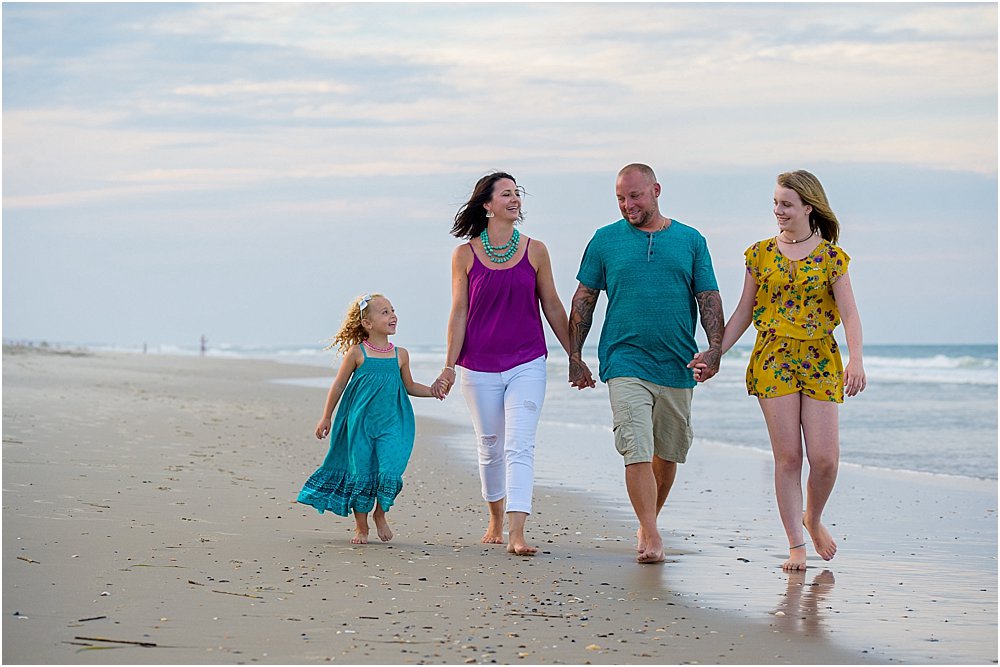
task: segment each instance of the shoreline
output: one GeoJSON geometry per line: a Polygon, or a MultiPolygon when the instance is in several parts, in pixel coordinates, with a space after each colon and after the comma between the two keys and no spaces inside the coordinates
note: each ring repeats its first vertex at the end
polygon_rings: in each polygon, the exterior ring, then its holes
{"type": "MultiPolygon", "coordinates": [[[[399,500],[388,515],[396,536],[391,543],[351,546],[353,520],[316,512],[293,501],[302,483],[321,461],[327,445],[310,434],[323,397],[315,390],[271,381],[290,374],[286,364],[265,361],[107,354],[9,354],[4,350],[4,663],[183,663],[558,663],[887,663],[912,654],[877,636],[862,644],[836,624],[847,609],[828,610],[841,596],[862,607],[868,590],[851,592],[853,573],[837,573],[834,585],[818,566],[801,578],[777,574],[767,559],[755,576],[740,550],[719,561],[719,519],[696,501],[704,474],[689,462],[668,505],[691,522],[675,529],[669,513],[661,521],[671,561],[662,566],[635,565],[627,513],[566,489],[538,483],[528,536],[541,550],[533,559],[508,556],[500,546],[478,543],[486,522],[475,467],[457,455],[469,433],[418,411],[418,436],[399,500]],[[733,594],[756,596],[759,580],[766,590],[768,613],[726,604],[707,582],[728,583],[733,594]],[[155,647],[80,640],[78,636],[154,643],[155,647]]],[[[976,662],[996,661],[996,618],[994,605],[991,652],[972,647],[976,662]]],[[[928,645],[923,661],[942,661],[950,645],[928,645]]],[[[722,471],[723,480],[741,485],[749,470],[722,471]]],[[[295,374],[329,377],[329,369],[297,366],[295,374]]],[[[739,538],[727,521],[722,542],[739,538]]]]}

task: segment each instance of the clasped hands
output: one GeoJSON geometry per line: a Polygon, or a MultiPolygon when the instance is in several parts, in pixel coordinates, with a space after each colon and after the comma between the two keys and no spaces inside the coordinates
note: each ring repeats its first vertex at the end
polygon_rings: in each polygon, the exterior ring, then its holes
{"type": "Polygon", "coordinates": [[[442,401],[448,395],[457,378],[457,373],[455,369],[451,367],[444,367],[438,377],[431,385],[432,396],[442,401]]]}
{"type": "Polygon", "coordinates": [[[693,370],[695,381],[700,383],[706,381],[718,373],[720,367],[721,355],[719,349],[710,347],[703,352],[697,352],[687,367],[693,370]]]}
{"type": "MultiPolygon", "coordinates": [[[[710,348],[702,352],[696,353],[687,367],[693,369],[694,379],[698,382],[705,382],[719,372],[721,355],[718,349],[710,348]]],[[[569,365],[569,384],[579,390],[596,387],[596,383],[588,366],[578,355],[570,356],[569,365]]]]}

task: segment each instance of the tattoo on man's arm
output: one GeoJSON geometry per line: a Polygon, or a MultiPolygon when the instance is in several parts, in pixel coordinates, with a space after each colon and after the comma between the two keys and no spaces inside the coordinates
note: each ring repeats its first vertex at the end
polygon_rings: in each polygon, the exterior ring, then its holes
{"type": "Polygon", "coordinates": [[[701,292],[695,295],[699,308],[701,322],[709,342],[710,347],[719,347],[722,342],[725,325],[721,296],[719,292],[713,290],[701,292]]]}
{"type": "Polygon", "coordinates": [[[600,291],[581,288],[574,294],[569,321],[571,353],[582,353],[583,346],[593,322],[593,316],[600,291]]]}

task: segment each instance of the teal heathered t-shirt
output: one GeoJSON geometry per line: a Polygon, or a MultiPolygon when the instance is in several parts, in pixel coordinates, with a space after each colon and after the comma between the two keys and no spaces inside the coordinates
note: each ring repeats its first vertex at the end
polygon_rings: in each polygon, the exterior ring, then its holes
{"type": "Polygon", "coordinates": [[[695,294],[718,289],[706,240],[697,230],[674,219],[666,230],[650,233],[636,230],[625,218],[597,230],[586,248],[577,277],[580,283],[592,289],[606,291],[608,296],[607,311],[599,342],[600,379],[605,382],[614,377],[635,377],[664,386],[679,388],[695,387],[693,372],[686,367],[698,350],[694,336],[698,313],[695,294]]]}

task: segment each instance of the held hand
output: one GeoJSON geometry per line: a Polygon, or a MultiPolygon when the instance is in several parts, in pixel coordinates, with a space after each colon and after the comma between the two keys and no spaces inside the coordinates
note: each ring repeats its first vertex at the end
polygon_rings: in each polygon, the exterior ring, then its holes
{"type": "Polygon", "coordinates": [[[687,367],[693,370],[694,378],[696,382],[702,382],[702,375],[707,369],[707,364],[702,359],[702,353],[698,351],[694,356],[691,362],[687,363],[687,367]]]}
{"type": "Polygon", "coordinates": [[[587,388],[592,388],[596,387],[596,383],[588,366],[582,359],[571,357],[569,363],[569,369],[568,378],[570,385],[580,390],[587,388]]]}
{"type": "Polygon", "coordinates": [[[431,384],[431,392],[433,397],[442,400],[446,397],[449,391],[449,388],[444,380],[440,376],[431,384]]]}
{"type": "Polygon", "coordinates": [[[431,386],[432,393],[435,398],[442,400],[447,396],[457,377],[455,370],[450,368],[444,368],[441,372],[436,380],[431,386]]]}
{"type": "Polygon", "coordinates": [[[316,427],[315,434],[317,439],[323,439],[329,435],[331,428],[331,418],[323,418],[318,423],[316,427]]]}
{"type": "Polygon", "coordinates": [[[862,363],[858,360],[850,360],[845,369],[844,380],[845,393],[848,397],[852,397],[863,391],[866,387],[866,375],[862,363]]]}
{"type": "Polygon", "coordinates": [[[693,369],[695,381],[700,383],[706,381],[718,373],[721,359],[721,354],[717,348],[710,348],[703,352],[696,353],[694,357],[687,367],[693,369]]]}

